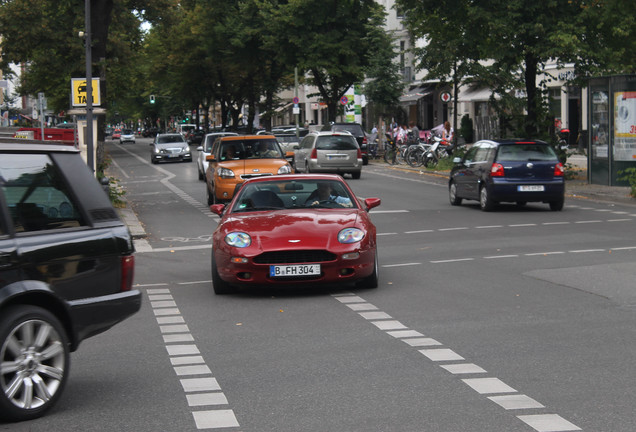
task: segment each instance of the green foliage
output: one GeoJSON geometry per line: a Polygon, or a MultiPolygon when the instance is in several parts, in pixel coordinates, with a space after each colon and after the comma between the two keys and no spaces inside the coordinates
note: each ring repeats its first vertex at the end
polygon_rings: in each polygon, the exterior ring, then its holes
{"type": "Polygon", "coordinates": [[[473,122],[471,118],[466,113],[461,119],[459,132],[462,137],[464,137],[466,143],[473,143],[473,122]]]}
{"type": "Polygon", "coordinates": [[[636,198],[636,167],[631,167],[623,170],[618,171],[617,175],[621,176],[616,179],[628,182],[631,188],[630,195],[631,197],[636,198]]]}

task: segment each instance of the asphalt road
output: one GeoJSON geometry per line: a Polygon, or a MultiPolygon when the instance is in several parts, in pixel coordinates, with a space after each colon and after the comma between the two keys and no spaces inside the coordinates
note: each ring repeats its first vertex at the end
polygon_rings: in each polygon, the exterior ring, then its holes
{"type": "Polygon", "coordinates": [[[146,238],[137,240],[135,285],[146,294],[141,312],[103,334],[85,341],[72,358],[71,376],[65,394],[56,409],[43,419],[21,424],[0,425],[0,430],[23,431],[366,431],[433,431],[448,432],[561,431],[632,432],[636,423],[635,369],[636,347],[636,265],[636,208],[567,198],[563,212],[551,212],[547,205],[502,206],[494,213],[481,213],[476,202],[450,207],[443,180],[378,165],[366,166],[360,180],[348,180],[360,197],[382,197],[382,205],[370,213],[379,233],[380,288],[367,291],[344,286],[310,290],[266,291],[248,290],[234,295],[214,296],[210,278],[210,236],[218,219],[207,210],[204,183],[198,180],[195,163],[150,165],[148,139],[133,145],[107,144],[113,163],[111,172],[127,191],[126,198],[146,230],[146,238]]]}

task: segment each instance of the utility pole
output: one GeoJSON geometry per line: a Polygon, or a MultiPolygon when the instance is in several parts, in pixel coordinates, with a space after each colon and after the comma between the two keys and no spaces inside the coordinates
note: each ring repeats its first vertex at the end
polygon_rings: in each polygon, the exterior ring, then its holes
{"type": "Polygon", "coordinates": [[[87,121],[86,130],[87,160],[88,166],[91,172],[95,173],[94,160],[93,125],[92,75],[92,52],[91,29],[91,0],[85,0],[85,25],[86,33],[85,37],[86,57],[86,123],[87,121]]]}

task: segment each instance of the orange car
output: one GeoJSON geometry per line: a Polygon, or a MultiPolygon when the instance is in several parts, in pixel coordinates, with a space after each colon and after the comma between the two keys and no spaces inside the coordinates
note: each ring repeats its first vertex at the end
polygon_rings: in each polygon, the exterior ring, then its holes
{"type": "Polygon", "coordinates": [[[210,155],[206,157],[209,166],[206,171],[207,197],[208,205],[229,201],[233,196],[237,185],[250,178],[286,174],[292,173],[292,169],[286,157],[293,157],[293,152],[284,155],[274,135],[247,135],[245,136],[230,136],[220,137],[213,143],[210,155]]]}

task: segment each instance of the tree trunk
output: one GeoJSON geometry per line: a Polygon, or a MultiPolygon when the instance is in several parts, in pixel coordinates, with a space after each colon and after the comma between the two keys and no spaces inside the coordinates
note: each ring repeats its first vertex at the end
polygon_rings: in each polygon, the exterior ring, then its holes
{"type": "Polygon", "coordinates": [[[525,127],[526,137],[529,138],[536,136],[537,132],[537,126],[538,106],[536,82],[538,60],[532,55],[527,53],[525,60],[525,80],[527,99],[527,113],[525,127]]]}

